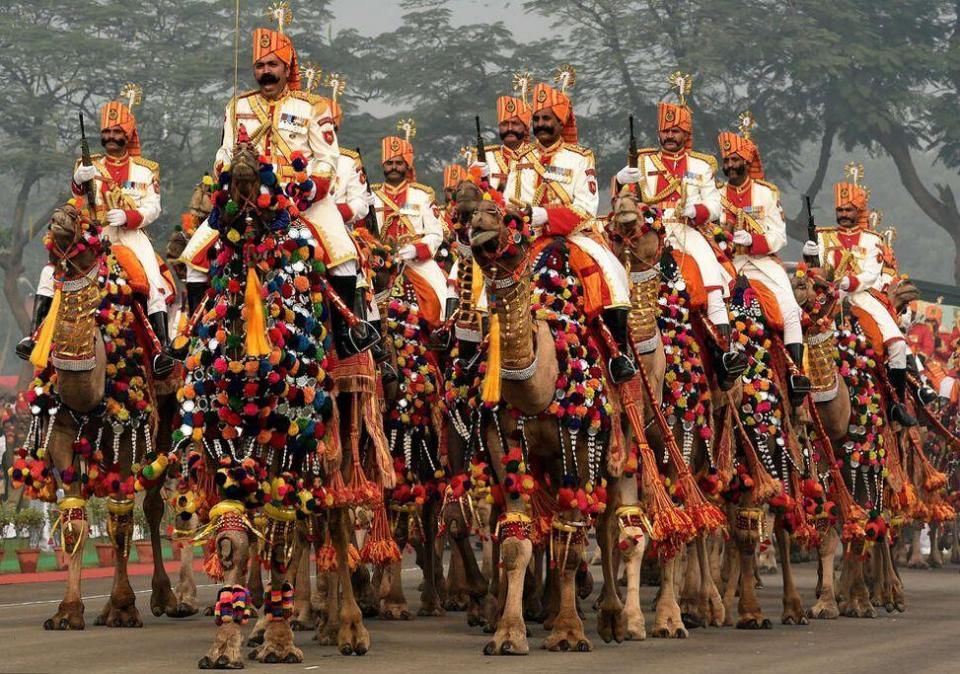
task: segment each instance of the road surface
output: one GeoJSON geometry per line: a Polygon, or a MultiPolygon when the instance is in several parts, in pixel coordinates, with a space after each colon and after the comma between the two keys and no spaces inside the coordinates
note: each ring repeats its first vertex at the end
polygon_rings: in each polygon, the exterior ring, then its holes
{"type": "MultiPolygon", "coordinates": [[[[779,576],[765,576],[766,588],[758,592],[764,609],[775,624],[771,631],[749,632],[728,628],[692,629],[689,639],[604,644],[596,635],[594,614],[588,616],[588,635],[595,645],[592,653],[550,653],[538,649],[545,632],[540,625],[531,625],[531,654],[526,657],[485,657],[480,653],[488,637],[477,628],[467,628],[463,613],[450,613],[442,618],[418,618],[410,622],[367,621],[373,643],[367,656],[342,657],[333,647],[316,646],[308,632],[297,633],[297,643],[304,649],[305,663],[294,665],[266,665],[248,661],[247,670],[293,673],[306,671],[367,672],[511,672],[649,672],[731,674],[774,672],[781,674],[884,672],[960,672],[960,574],[954,565],[935,571],[903,570],[908,605],[906,614],[882,614],[875,620],[814,621],[808,626],[780,626],[779,576]]],[[[138,674],[193,672],[215,634],[213,619],[197,616],[181,620],[153,617],[149,610],[149,577],[133,578],[144,623],[144,629],[113,629],[91,625],[111,587],[107,578],[84,582],[87,628],[84,632],[45,632],[41,623],[54,612],[63,590],[58,583],[0,586],[0,673],[87,672],[138,674]]],[[[814,564],[797,565],[798,585],[806,605],[811,604],[816,572],[814,564]]],[[[412,610],[417,606],[419,570],[408,567],[403,575],[412,610]]],[[[211,602],[216,586],[209,584],[200,587],[200,600],[211,602]]],[[[644,609],[651,603],[655,588],[642,588],[644,609]]],[[[653,614],[646,614],[649,631],[653,614]]]]}

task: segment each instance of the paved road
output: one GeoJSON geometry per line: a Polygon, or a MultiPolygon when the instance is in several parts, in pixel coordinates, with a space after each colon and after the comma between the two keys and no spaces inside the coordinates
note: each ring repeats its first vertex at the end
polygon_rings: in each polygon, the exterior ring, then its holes
{"type": "MultiPolygon", "coordinates": [[[[589,617],[589,633],[595,648],[594,653],[550,653],[535,649],[525,658],[491,658],[480,655],[486,636],[477,629],[466,628],[464,614],[454,613],[442,618],[420,618],[408,623],[368,621],[374,645],[366,657],[343,657],[332,647],[318,647],[307,633],[299,633],[296,640],[306,653],[303,665],[264,665],[250,661],[248,670],[286,672],[336,670],[338,674],[354,672],[512,672],[635,672],[641,670],[662,672],[732,674],[747,672],[790,674],[873,672],[960,672],[960,577],[956,566],[934,571],[903,571],[909,610],[904,614],[882,614],[876,621],[845,619],[796,627],[776,624],[771,631],[746,632],[728,628],[691,631],[688,641],[648,639],[644,642],[606,645],[595,635],[595,618],[589,617]]],[[[57,583],[0,587],[0,672],[90,672],[144,674],[192,672],[209,645],[214,632],[212,619],[198,616],[178,621],[151,616],[148,607],[149,578],[139,577],[134,584],[145,625],[142,630],[113,629],[91,626],[109,589],[109,580],[85,582],[87,631],[54,633],[44,631],[40,624],[55,611],[62,589],[57,583]]],[[[761,603],[771,619],[779,617],[779,577],[765,577],[767,588],[760,591],[761,603]]],[[[815,581],[815,566],[806,563],[798,566],[798,584],[805,601],[810,602],[815,581]]],[[[414,597],[419,574],[411,568],[404,575],[409,597],[414,597]]],[[[532,625],[531,647],[538,645],[545,633],[539,625],[532,625]]],[[[200,589],[200,600],[211,601],[215,587],[209,584],[200,589]]],[[[648,606],[655,588],[643,587],[644,607],[648,606]]]]}

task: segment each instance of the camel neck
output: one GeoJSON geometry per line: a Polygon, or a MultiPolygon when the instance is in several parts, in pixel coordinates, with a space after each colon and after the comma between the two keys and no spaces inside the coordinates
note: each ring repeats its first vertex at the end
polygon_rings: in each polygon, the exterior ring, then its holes
{"type": "Polygon", "coordinates": [[[521,370],[531,365],[535,358],[533,339],[533,324],[530,309],[530,277],[525,273],[516,283],[507,287],[495,289],[493,293],[496,314],[498,318],[500,329],[500,339],[503,367],[512,370],[521,370]]]}

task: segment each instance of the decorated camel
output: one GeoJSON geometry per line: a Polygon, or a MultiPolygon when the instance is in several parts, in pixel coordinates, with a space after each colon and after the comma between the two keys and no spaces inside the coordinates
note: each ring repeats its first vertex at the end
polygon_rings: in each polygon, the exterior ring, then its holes
{"type": "MultiPolygon", "coordinates": [[[[31,361],[37,368],[37,377],[26,396],[35,414],[26,444],[20,449],[10,473],[16,485],[23,484],[31,496],[54,502],[58,487],[65,493],[58,503],[59,517],[54,529],[59,531],[63,549],[70,552],[66,593],[54,616],[44,623],[46,630],[83,629],[85,625],[80,589],[83,546],[87,535],[86,500],[94,495],[107,498],[109,537],[117,555],[111,594],[95,623],[112,627],[142,627],[126,570],[133,529],[134,491],[147,488],[153,504],[167,461],[155,445],[157,405],[153,377],[145,364],[158,347],[139,304],[147,289],[138,280],[136,269],[121,267],[122,247],[111,249],[98,230],[72,202],[55,210],[46,241],[56,270],[57,288],[52,308],[38,335],[31,361]]],[[[150,603],[162,601],[158,594],[150,603]]]]}

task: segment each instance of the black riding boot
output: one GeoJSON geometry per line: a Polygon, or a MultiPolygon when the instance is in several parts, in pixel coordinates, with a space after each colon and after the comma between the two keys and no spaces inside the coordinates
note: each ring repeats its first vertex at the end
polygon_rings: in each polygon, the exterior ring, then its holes
{"type": "Polygon", "coordinates": [[[207,282],[186,282],[188,308],[191,315],[195,312],[197,308],[202,302],[209,286],[207,282]]]}
{"type": "Polygon", "coordinates": [[[449,351],[453,343],[453,336],[452,331],[444,329],[449,323],[450,318],[456,312],[459,306],[459,299],[456,297],[447,297],[445,301],[443,328],[434,332],[430,338],[430,349],[436,351],[449,351]]]}
{"type": "Polygon", "coordinates": [[[734,348],[731,338],[732,329],[730,324],[721,324],[715,326],[717,331],[726,343],[728,349],[721,354],[720,361],[722,378],[732,385],[743,373],[746,369],[748,364],[748,360],[745,353],[734,348]]]}
{"type": "Polygon", "coordinates": [[[167,325],[167,314],[164,310],[149,315],[148,319],[154,333],[161,345],[161,351],[154,356],[153,361],[153,372],[155,377],[159,379],[164,379],[172,372],[175,365],[175,361],[169,353],[170,343],[167,325]]]}
{"type": "Polygon", "coordinates": [[[613,383],[620,384],[632,378],[637,372],[637,368],[630,355],[631,351],[629,343],[629,328],[628,324],[629,308],[623,307],[606,308],[603,312],[603,320],[617,345],[618,353],[612,355],[608,363],[609,374],[613,383]]]}
{"type": "MultiPolygon", "coordinates": [[[[361,322],[352,328],[348,324],[345,317],[335,307],[331,307],[331,324],[335,346],[338,355],[341,359],[349,357],[370,349],[381,337],[372,324],[364,320],[364,314],[357,315],[361,322]]],[[[357,276],[328,276],[328,281],[347,307],[355,307],[357,276]]]]}
{"type": "Polygon", "coordinates": [[[912,353],[907,356],[907,373],[916,378],[919,383],[916,393],[918,400],[924,407],[933,404],[939,397],[938,392],[934,390],[930,387],[930,383],[922,373],[922,370],[924,366],[918,355],[912,353]]]}
{"type": "Polygon", "coordinates": [[[54,298],[42,295],[35,295],[34,302],[34,314],[30,334],[25,337],[16,345],[15,350],[17,356],[23,360],[28,361],[35,345],[33,336],[37,331],[49,312],[54,298]]]}
{"type": "Polygon", "coordinates": [[[795,367],[795,371],[789,374],[788,379],[788,391],[791,402],[794,406],[802,405],[803,400],[810,391],[810,379],[802,373],[804,346],[801,342],[793,344],[785,344],[786,348],[795,367]]]}
{"type": "Polygon", "coordinates": [[[887,371],[890,382],[899,400],[890,403],[889,414],[890,419],[905,427],[910,427],[918,425],[917,419],[910,415],[902,401],[905,400],[906,390],[906,370],[898,368],[896,369],[888,367],[887,371]]]}

